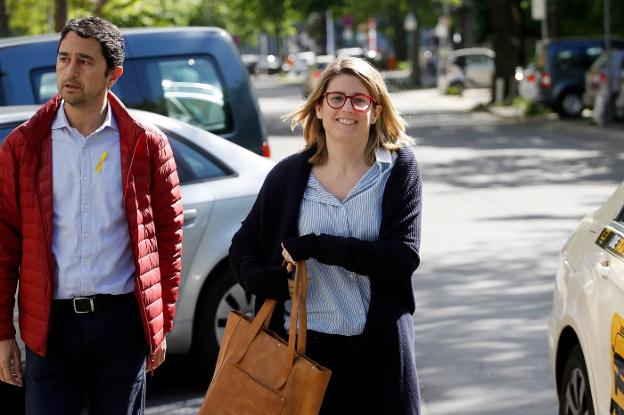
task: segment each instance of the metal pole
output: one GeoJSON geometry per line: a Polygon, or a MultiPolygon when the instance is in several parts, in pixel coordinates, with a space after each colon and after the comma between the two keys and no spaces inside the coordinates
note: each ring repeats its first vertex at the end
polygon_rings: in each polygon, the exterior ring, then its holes
{"type": "Polygon", "coordinates": [[[326,55],[335,55],[335,47],[334,24],[332,10],[327,10],[325,14],[326,20],[326,37],[327,35],[326,44],[326,55]]]}
{"type": "Polygon", "coordinates": [[[541,20],[541,30],[542,40],[546,39],[549,35],[548,18],[549,13],[548,12],[548,0],[543,0],[544,4],[544,14],[542,19],[541,20]]]}
{"type": "Polygon", "coordinates": [[[605,43],[605,49],[607,54],[606,65],[606,76],[605,119],[605,123],[608,123],[612,121],[613,112],[611,87],[613,72],[612,74],[611,55],[611,44],[610,11],[610,0],[604,0],[604,21],[605,43]]]}

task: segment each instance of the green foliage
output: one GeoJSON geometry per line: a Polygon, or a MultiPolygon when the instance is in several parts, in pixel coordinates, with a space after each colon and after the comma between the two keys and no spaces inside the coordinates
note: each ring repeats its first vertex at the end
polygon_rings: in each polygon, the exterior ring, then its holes
{"type": "Polygon", "coordinates": [[[53,20],[48,16],[52,16],[54,3],[52,1],[34,0],[6,0],[6,8],[9,19],[9,29],[12,34],[17,35],[29,35],[42,34],[50,32],[53,25],[53,20]]]}
{"type": "Polygon", "coordinates": [[[168,26],[177,25],[183,26],[188,25],[194,12],[199,6],[199,0],[109,0],[103,9],[103,16],[109,19],[114,23],[122,27],[168,26]]]}

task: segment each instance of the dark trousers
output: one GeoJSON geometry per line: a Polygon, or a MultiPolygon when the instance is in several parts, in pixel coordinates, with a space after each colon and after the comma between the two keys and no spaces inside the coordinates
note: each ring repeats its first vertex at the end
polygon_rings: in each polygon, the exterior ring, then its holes
{"type": "Polygon", "coordinates": [[[80,414],[83,408],[88,408],[88,413],[93,415],[142,414],[144,410],[145,396],[145,362],[148,351],[138,306],[133,293],[114,297],[98,311],[78,315],[66,300],[53,301],[50,329],[45,357],[41,357],[27,348],[26,353],[25,383],[26,415],[67,415],[80,414]]]}
{"type": "Polygon", "coordinates": [[[315,362],[331,370],[332,374],[323,402],[320,413],[322,415],[367,414],[367,407],[361,403],[365,401],[363,394],[365,387],[366,376],[362,369],[360,352],[362,340],[361,336],[344,336],[321,333],[309,330],[307,334],[307,342],[306,355],[315,362]]]}

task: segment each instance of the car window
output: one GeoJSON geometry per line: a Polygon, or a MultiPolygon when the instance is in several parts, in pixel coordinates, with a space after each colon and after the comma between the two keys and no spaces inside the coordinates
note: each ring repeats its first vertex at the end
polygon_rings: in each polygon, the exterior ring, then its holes
{"type": "Polygon", "coordinates": [[[214,133],[221,134],[232,130],[232,120],[230,114],[229,103],[224,93],[223,87],[212,60],[208,57],[189,56],[172,58],[166,57],[134,60],[140,78],[144,83],[146,98],[138,107],[184,121],[214,133]]]}
{"type": "Polygon", "coordinates": [[[583,68],[587,68],[591,66],[594,61],[603,53],[603,48],[598,46],[583,48],[582,52],[580,56],[580,63],[583,68]]]}
{"type": "Polygon", "coordinates": [[[561,71],[569,71],[579,67],[579,55],[573,48],[569,48],[559,50],[555,53],[554,62],[554,69],[561,71]]]}
{"type": "Polygon", "coordinates": [[[616,216],[615,221],[619,223],[624,225],[624,207],[622,207],[618,215],[616,216]]]}
{"type": "Polygon", "coordinates": [[[468,55],[470,56],[466,56],[466,63],[467,65],[476,66],[488,66],[492,65],[492,60],[493,59],[486,55],[468,55]]]}
{"type": "MultiPolygon", "coordinates": [[[[184,139],[178,135],[169,131],[165,131],[174,153],[179,177],[181,184],[197,181],[206,180],[222,177],[230,176],[234,173],[222,163],[218,161],[215,157],[184,139]]],[[[4,141],[11,131],[22,123],[11,123],[0,125],[0,145],[4,141]]]]}
{"type": "Polygon", "coordinates": [[[31,81],[33,88],[34,95],[36,104],[40,104],[44,103],[54,96],[57,92],[56,72],[54,67],[37,69],[31,72],[31,81]]]}
{"type": "Polygon", "coordinates": [[[6,124],[0,125],[0,144],[3,144],[2,143],[12,130],[14,129],[22,123],[9,123],[11,124],[6,124]]]}
{"type": "Polygon", "coordinates": [[[221,177],[230,176],[233,172],[212,155],[176,134],[166,130],[165,133],[169,139],[175,158],[179,177],[181,184],[197,181],[213,179],[221,177]]]}

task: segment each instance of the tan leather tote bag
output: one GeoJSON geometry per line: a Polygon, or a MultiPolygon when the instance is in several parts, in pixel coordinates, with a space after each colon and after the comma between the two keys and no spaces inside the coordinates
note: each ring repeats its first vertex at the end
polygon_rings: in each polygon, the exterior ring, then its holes
{"type": "Polygon", "coordinates": [[[254,319],[233,310],[229,314],[213,377],[199,413],[203,415],[318,415],[331,374],[330,370],[320,366],[305,356],[307,324],[306,304],[307,292],[307,271],[305,261],[299,261],[297,265],[294,291],[291,310],[291,320],[288,342],[267,328],[276,305],[276,300],[267,299],[254,319]]]}

